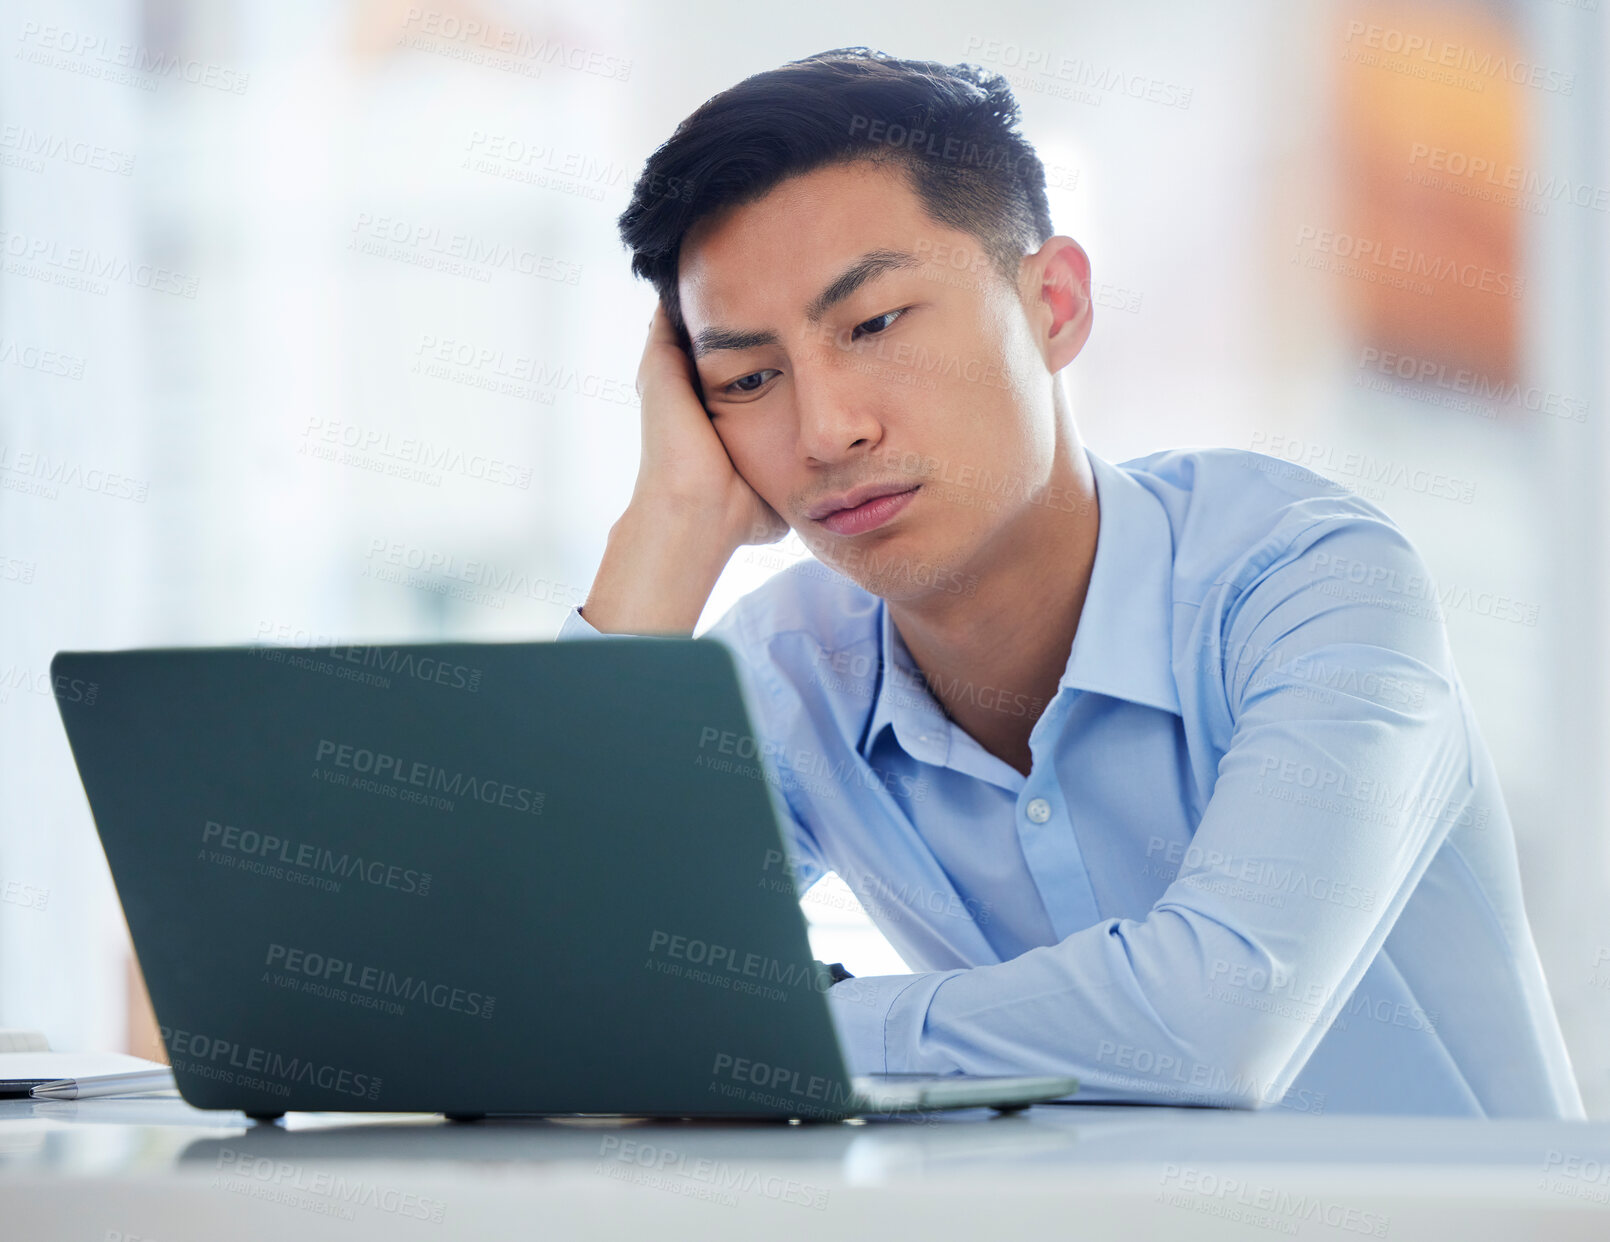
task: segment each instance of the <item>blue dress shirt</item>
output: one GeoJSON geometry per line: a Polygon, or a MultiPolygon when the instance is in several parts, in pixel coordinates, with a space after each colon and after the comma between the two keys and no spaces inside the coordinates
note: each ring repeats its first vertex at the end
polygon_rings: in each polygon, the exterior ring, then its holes
{"type": "MultiPolygon", "coordinates": [[[[801,893],[829,869],[841,876],[915,973],[854,978],[826,993],[853,1072],[1070,1073],[1082,1081],[1078,1099],[1348,1112],[1580,1118],[1585,1115],[1523,907],[1513,836],[1494,768],[1451,658],[1436,587],[1419,554],[1381,509],[1310,471],[1257,452],[1210,449],[1160,452],[1115,466],[1087,452],[1097,487],[1100,523],[1091,580],[1063,676],[1049,705],[1007,687],[955,686],[987,709],[1038,716],[1028,777],[985,750],[938,706],[880,598],[813,560],[781,572],[739,601],[707,634],[733,649],[766,768],[786,807],[794,874],[801,893]]],[[[602,637],[573,609],[558,638],[602,637]]]]}

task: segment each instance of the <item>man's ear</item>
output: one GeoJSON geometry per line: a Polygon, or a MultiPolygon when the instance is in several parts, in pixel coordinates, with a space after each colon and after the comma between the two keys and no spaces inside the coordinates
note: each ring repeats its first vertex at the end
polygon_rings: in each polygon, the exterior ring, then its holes
{"type": "Polygon", "coordinates": [[[1025,256],[1023,267],[1024,294],[1031,312],[1048,370],[1055,373],[1067,366],[1080,352],[1088,339],[1092,328],[1093,306],[1090,295],[1091,273],[1089,258],[1075,240],[1058,234],[1047,240],[1036,254],[1025,256]]]}

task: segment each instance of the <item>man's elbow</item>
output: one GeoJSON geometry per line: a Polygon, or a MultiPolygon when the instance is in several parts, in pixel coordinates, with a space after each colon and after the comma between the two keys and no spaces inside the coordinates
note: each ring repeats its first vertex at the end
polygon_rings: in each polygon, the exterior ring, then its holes
{"type": "Polygon", "coordinates": [[[1289,1051],[1269,1040],[1249,1040],[1245,1045],[1224,1049],[1218,1057],[1204,1056],[1199,1060],[1197,1074],[1199,1090],[1191,1102],[1217,1108],[1259,1111],[1281,1104],[1287,1095],[1300,1067],[1292,1065],[1289,1051]]]}

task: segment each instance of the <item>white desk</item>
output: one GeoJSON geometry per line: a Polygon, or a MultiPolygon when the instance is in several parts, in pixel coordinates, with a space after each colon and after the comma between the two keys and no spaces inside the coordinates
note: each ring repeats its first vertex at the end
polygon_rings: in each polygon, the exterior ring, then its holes
{"type": "Polygon", "coordinates": [[[252,1126],[239,1113],[199,1113],[178,1100],[32,1103],[0,1100],[0,1236],[7,1242],[140,1242],[496,1238],[878,1239],[882,1242],[924,1242],[936,1238],[1065,1240],[1174,1238],[1524,1240],[1610,1240],[1610,1124],[1454,1121],[1055,1105],[1001,1118],[979,1109],[940,1117],[806,1126],[739,1123],[496,1121],[462,1125],[421,1117],[293,1114],[281,1126],[252,1126]]]}

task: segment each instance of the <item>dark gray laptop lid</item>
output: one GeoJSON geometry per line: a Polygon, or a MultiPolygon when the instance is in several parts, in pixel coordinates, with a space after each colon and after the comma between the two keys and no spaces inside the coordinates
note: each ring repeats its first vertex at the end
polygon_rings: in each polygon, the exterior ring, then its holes
{"type": "Polygon", "coordinates": [[[342,1110],[836,1116],[850,1113],[848,1084],[783,852],[775,799],[756,751],[730,652],[713,640],[618,638],[603,642],[61,652],[51,664],[59,708],[183,1096],[197,1106],[255,1111],[342,1110]]]}

